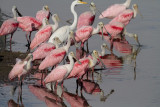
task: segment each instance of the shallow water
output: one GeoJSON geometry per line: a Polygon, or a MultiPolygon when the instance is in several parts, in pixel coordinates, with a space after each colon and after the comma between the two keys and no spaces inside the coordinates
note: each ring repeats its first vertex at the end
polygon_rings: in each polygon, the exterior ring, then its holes
{"type": "MultiPolygon", "coordinates": [[[[126,38],[130,44],[125,45],[123,49],[128,46],[132,50],[126,51],[132,53],[127,53],[123,50],[124,51],[117,50],[115,46],[113,51],[114,55],[110,55],[110,52],[107,51],[106,59],[109,59],[106,61],[107,69],[105,70],[98,70],[100,66],[95,67],[97,73],[94,73],[95,79],[94,84],[98,84],[100,89],[104,91],[104,98],[100,99],[100,94],[88,94],[83,89],[83,97],[77,97],[78,101],[84,101],[86,105],[89,105],[93,107],[134,107],[159,107],[160,103],[160,67],[158,63],[160,62],[160,49],[159,45],[160,37],[159,38],[160,15],[158,11],[160,10],[160,0],[132,0],[131,4],[136,3],[139,5],[139,9],[143,16],[142,19],[139,14],[135,19],[134,18],[126,28],[128,32],[135,33],[139,35],[139,40],[142,45],[141,47],[138,47],[136,43],[132,38],[126,37],[126,38]],[[114,90],[113,94],[110,90],[114,90]],[[109,63],[110,60],[113,63],[109,63]]],[[[10,52],[9,46],[9,42],[7,42],[7,47],[3,46],[4,41],[4,37],[0,37],[0,41],[2,41],[0,44],[0,102],[0,107],[5,107],[10,104],[16,105],[17,101],[18,93],[18,87],[13,97],[11,94],[11,89],[19,82],[16,80],[11,83],[8,79],[8,74],[12,68],[15,63],[16,58],[24,58],[27,53],[27,47],[25,47],[27,42],[25,38],[25,33],[19,29],[15,33],[13,37],[12,52],[10,52]]],[[[24,15],[35,16],[36,12],[41,9],[44,4],[48,5],[52,13],[57,13],[62,21],[60,22],[60,26],[66,25],[68,23],[64,22],[69,19],[74,19],[70,11],[70,5],[73,0],[46,0],[48,1],[40,0],[1,0],[0,7],[0,23],[12,16],[11,9],[13,5],[17,6],[19,11],[24,15]]],[[[37,91],[43,90],[43,94],[40,98],[33,93],[29,87],[38,83],[33,75],[38,71],[33,70],[31,75],[26,78],[23,84],[22,91],[22,99],[24,107],[43,107],[47,106],[45,102],[49,101],[46,97],[42,97],[49,91],[47,91],[41,88],[36,88],[37,91]]],[[[66,87],[67,91],[64,96],[63,101],[63,106],[71,106],[69,101],[64,97],[70,98],[76,94],[76,83],[75,79],[69,79],[64,82],[64,86],[66,87]],[[67,92],[72,94],[67,94],[67,92]]],[[[111,4],[124,2],[124,0],[94,0],[98,9],[101,11],[105,10],[111,4]]],[[[97,35],[89,39],[89,49],[92,50],[96,49],[96,50],[100,51],[100,46],[103,42],[100,37],[97,35]]],[[[76,7],[75,11],[79,14],[89,9],[85,5],[81,5],[76,7]]],[[[106,24],[110,21],[106,19],[100,20],[98,18],[99,14],[97,13],[96,19],[93,26],[96,26],[99,21],[103,21],[106,24]]],[[[75,51],[75,47],[70,48],[70,51],[75,51]]],[[[7,37],[7,41],[9,41],[10,34],[7,37]]],[[[35,32],[32,33],[32,39],[34,36],[35,32]]],[[[123,45],[117,43],[118,46],[123,45]]],[[[56,100],[52,99],[52,103],[56,100]]],[[[110,44],[106,42],[108,45],[110,44]]],[[[90,1],[86,0],[88,2],[90,1]]]]}

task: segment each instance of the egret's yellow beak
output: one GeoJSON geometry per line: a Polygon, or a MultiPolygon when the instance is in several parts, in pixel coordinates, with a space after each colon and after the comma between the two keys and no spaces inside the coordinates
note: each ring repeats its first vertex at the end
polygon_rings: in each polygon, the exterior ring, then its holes
{"type": "Polygon", "coordinates": [[[87,2],[79,1],[78,0],[79,3],[84,4],[89,4],[87,2]]]}

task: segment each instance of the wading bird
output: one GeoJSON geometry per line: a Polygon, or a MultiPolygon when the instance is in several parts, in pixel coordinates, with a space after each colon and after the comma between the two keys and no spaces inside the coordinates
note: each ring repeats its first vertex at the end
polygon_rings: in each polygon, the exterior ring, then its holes
{"type": "Polygon", "coordinates": [[[77,59],[74,54],[73,52],[70,52],[68,56],[70,63],[70,64],[61,65],[56,67],[56,68],[51,71],[51,74],[50,72],[44,80],[45,83],[55,82],[60,83],[62,83],[61,87],[62,85],[63,87],[63,83],[64,79],[66,79],[72,70],[74,65],[74,61],[73,58],[74,58],[81,64],[77,59]]]}
{"type": "Polygon", "coordinates": [[[38,19],[41,23],[43,19],[46,18],[49,20],[50,14],[51,14],[48,6],[46,5],[42,7],[42,10],[39,10],[36,14],[36,19],[38,19]]]}
{"type": "Polygon", "coordinates": [[[110,6],[104,11],[102,13],[99,17],[99,19],[106,18],[107,18],[111,19],[115,17],[119,14],[125,10],[130,6],[131,0],[126,0],[126,2],[122,4],[114,4],[110,6]]]}
{"type": "Polygon", "coordinates": [[[55,42],[51,43],[47,43],[49,42],[43,43],[33,52],[33,61],[37,59],[42,59],[46,57],[51,51],[58,48],[60,46],[57,44],[61,44],[58,42],[60,42],[59,38],[55,37],[53,41],[55,42]]]}
{"type": "Polygon", "coordinates": [[[42,43],[42,42],[46,42],[54,31],[57,30],[58,26],[58,23],[59,19],[57,14],[55,14],[52,16],[52,20],[53,20],[55,24],[54,25],[50,24],[48,24],[48,19],[44,18],[43,21],[43,26],[35,35],[35,36],[32,41],[30,45],[30,49],[32,50],[42,43]]]}
{"type": "Polygon", "coordinates": [[[70,47],[71,43],[71,39],[74,38],[73,35],[73,31],[70,31],[70,38],[69,36],[68,41],[66,45],[62,47],[52,50],[45,58],[41,63],[39,67],[39,70],[44,70],[45,68],[52,67],[60,63],[64,58],[66,54],[67,52],[68,54],[68,50],[70,47]]]}
{"type": "Polygon", "coordinates": [[[74,21],[73,21],[72,25],[68,26],[68,25],[62,27],[56,30],[51,36],[48,42],[52,42],[53,38],[55,37],[59,37],[59,38],[62,43],[65,42],[66,42],[67,39],[69,35],[68,35],[70,31],[72,31],[76,28],[77,24],[77,14],[74,9],[75,6],[79,4],[88,4],[85,2],[83,2],[79,0],[76,0],[72,2],[71,7],[71,11],[74,17],[74,21]]]}
{"type": "Polygon", "coordinates": [[[90,11],[87,11],[83,13],[79,16],[77,25],[77,29],[81,28],[83,26],[91,26],[93,23],[95,18],[96,10],[96,6],[94,2],[91,2],[89,8],[90,6],[90,11]]]}
{"type": "Polygon", "coordinates": [[[0,32],[0,36],[11,34],[10,41],[10,46],[11,48],[12,37],[14,33],[17,29],[19,23],[18,23],[17,19],[17,15],[16,14],[20,15],[21,16],[22,16],[19,12],[16,6],[13,6],[12,8],[13,18],[7,20],[3,22],[2,26],[1,24],[0,32]]]}

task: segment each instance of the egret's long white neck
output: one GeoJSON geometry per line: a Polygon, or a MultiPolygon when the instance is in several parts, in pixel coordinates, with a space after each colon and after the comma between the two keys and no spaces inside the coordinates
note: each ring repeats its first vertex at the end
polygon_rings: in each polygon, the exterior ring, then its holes
{"type": "Polygon", "coordinates": [[[66,51],[67,53],[69,48],[70,48],[71,42],[71,37],[68,37],[68,40],[66,46],[64,46],[64,48],[66,51]]]}
{"type": "Polygon", "coordinates": [[[71,30],[74,30],[76,28],[77,24],[77,19],[78,21],[77,14],[74,9],[74,8],[76,4],[76,2],[73,2],[71,6],[71,11],[74,17],[74,20],[71,26],[70,27],[71,30]]]}
{"type": "Polygon", "coordinates": [[[126,0],[126,1],[123,5],[127,6],[125,7],[128,8],[129,8],[131,1],[132,0],[126,0]]]}

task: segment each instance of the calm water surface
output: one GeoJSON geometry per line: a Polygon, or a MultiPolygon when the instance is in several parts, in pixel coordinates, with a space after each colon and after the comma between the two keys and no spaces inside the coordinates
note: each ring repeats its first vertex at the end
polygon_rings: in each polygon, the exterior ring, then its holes
{"type": "MultiPolygon", "coordinates": [[[[160,9],[160,0],[132,0],[131,4],[136,3],[139,5],[139,9],[144,17],[142,19],[139,14],[134,20],[133,19],[130,23],[126,28],[128,32],[135,33],[139,35],[139,40],[142,45],[141,48],[137,46],[135,41],[131,38],[127,37],[126,38],[130,44],[125,44],[117,42],[114,48],[113,53],[115,54],[111,55],[109,51],[105,57],[106,60],[105,63],[108,69],[104,70],[97,70],[94,74],[95,81],[89,81],[83,80],[84,84],[88,83],[94,84],[99,90],[103,90],[104,94],[103,96],[98,93],[94,92],[92,94],[88,93],[83,90],[83,96],[80,95],[76,96],[76,83],[75,79],[69,79],[64,82],[64,86],[66,87],[66,91],[64,93],[63,101],[58,105],[65,106],[72,106],[71,102],[75,101],[71,98],[76,98],[79,102],[83,101],[85,105],[95,107],[159,107],[160,103],[160,68],[159,64],[160,60],[160,49],[159,45],[160,37],[159,33],[160,19],[160,15],[159,13],[160,9]],[[121,48],[115,47],[117,46],[121,46],[121,48]]],[[[11,90],[19,81],[10,82],[7,77],[12,67],[15,63],[15,58],[24,58],[27,53],[27,47],[25,47],[26,41],[25,37],[25,33],[19,29],[15,33],[13,37],[12,52],[9,51],[9,46],[5,47],[3,45],[4,41],[4,37],[0,38],[0,80],[0,107],[6,107],[9,105],[7,104],[16,106],[18,94],[18,88],[15,92],[14,96],[11,95],[11,90]]],[[[69,19],[74,19],[70,11],[70,5],[73,0],[1,0],[0,7],[0,23],[12,16],[11,9],[13,5],[16,5],[22,14],[27,16],[35,16],[36,12],[41,9],[43,5],[47,4],[49,7],[52,13],[57,13],[62,21],[60,22],[60,26],[66,25],[68,23],[64,22],[69,19]]],[[[50,103],[54,104],[56,95],[52,94],[48,92],[44,89],[33,85],[38,84],[38,83],[34,76],[38,72],[33,70],[32,75],[28,76],[24,82],[23,86],[22,95],[22,100],[25,107],[44,107],[50,103]],[[43,95],[39,96],[41,92],[43,95]]],[[[126,0],[93,0],[96,4],[98,9],[101,11],[105,10],[111,4],[124,2],[126,0]]],[[[95,49],[101,51],[100,46],[103,42],[99,36],[96,35],[89,39],[89,49],[91,50],[95,49]]],[[[90,9],[84,5],[80,5],[75,8],[78,14],[90,9]]],[[[97,13],[96,19],[94,24],[95,28],[98,22],[102,21],[106,24],[110,21],[106,19],[100,20],[98,18],[99,14],[97,13]]],[[[75,51],[75,47],[71,47],[69,51],[75,51]]],[[[36,33],[32,32],[32,39],[36,33]]],[[[94,69],[99,69],[100,67],[99,65],[94,69]]],[[[6,40],[9,41],[9,35],[6,40]]],[[[82,88],[87,90],[87,87],[82,88]]],[[[86,1],[90,3],[90,0],[86,1]]],[[[108,45],[110,44],[106,42],[108,45]]]]}

